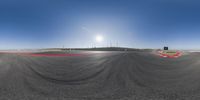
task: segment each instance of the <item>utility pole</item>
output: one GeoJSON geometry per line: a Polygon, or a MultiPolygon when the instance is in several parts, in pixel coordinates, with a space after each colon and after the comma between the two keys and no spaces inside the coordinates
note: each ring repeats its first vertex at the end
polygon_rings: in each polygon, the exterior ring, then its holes
{"type": "Polygon", "coordinates": [[[66,50],[64,48],[64,44],[63,46],[63,50],[66,50]]]}
{"type": "Polygon", "coordinates": [[[110,47],[112,47],[112,42],[110,40],[110,47]]]}

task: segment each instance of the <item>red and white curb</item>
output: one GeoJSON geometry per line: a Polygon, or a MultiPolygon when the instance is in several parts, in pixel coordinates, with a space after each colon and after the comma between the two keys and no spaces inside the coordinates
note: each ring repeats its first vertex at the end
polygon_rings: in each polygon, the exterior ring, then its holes
{"type": "Polygon", "coordinates": [[[176,51],[176,54],[172,55],[169,55],[165,53],[162,52],[164,51],[158,51],[158,55],[161,57],[166,58],[177,58],[183,55],[182,54],[180,51],[176,51]]]}

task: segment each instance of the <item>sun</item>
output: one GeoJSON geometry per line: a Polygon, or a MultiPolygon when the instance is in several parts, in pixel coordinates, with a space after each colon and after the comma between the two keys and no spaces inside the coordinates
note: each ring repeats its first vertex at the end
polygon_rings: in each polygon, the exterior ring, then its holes
{"type": "Polygon", "coordinates": [[[102,42],[104,38],[102,37],[104,36],[98,35],[97,35],[95,39],[97,42],[102,42]]]}

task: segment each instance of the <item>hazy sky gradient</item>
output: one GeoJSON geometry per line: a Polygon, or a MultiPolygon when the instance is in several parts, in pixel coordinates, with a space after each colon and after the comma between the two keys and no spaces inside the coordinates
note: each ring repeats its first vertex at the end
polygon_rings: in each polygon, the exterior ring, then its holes
{"type": "Polygon", "coordinates": [[[103,46],[109,46],[111,42],[113,46],[117,44],[123,47],[146,48],[162,48],[165,44],[171,48],[184,49],[200,49],[200,2],[188,0],[0,0],[0,49],[31,48],[41,48],[64,47],[80,47],[103,46]],[[103,43],[97,43],[95,40],[95,36],[99,34],[105,37],[103,43]]]}

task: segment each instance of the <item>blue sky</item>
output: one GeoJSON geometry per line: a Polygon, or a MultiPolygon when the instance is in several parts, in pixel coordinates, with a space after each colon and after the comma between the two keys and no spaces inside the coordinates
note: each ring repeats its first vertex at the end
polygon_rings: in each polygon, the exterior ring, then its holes
{"type": "Polygon", "coordinates": [[[112,43],[113,46],[117,45],[123,47],[146,48],[161,48],[165,45],[176,49],[200,49],[200,38],[200,2],[197,1],[185,0],[119,0],[0,0],[0,49],[12,49],[37,48],[68,47],[79,47],[104,46],[108,46],[112,43]],[[102,35],[104,40],[100,42],[95,41],[95,36],[102,35]]]}

